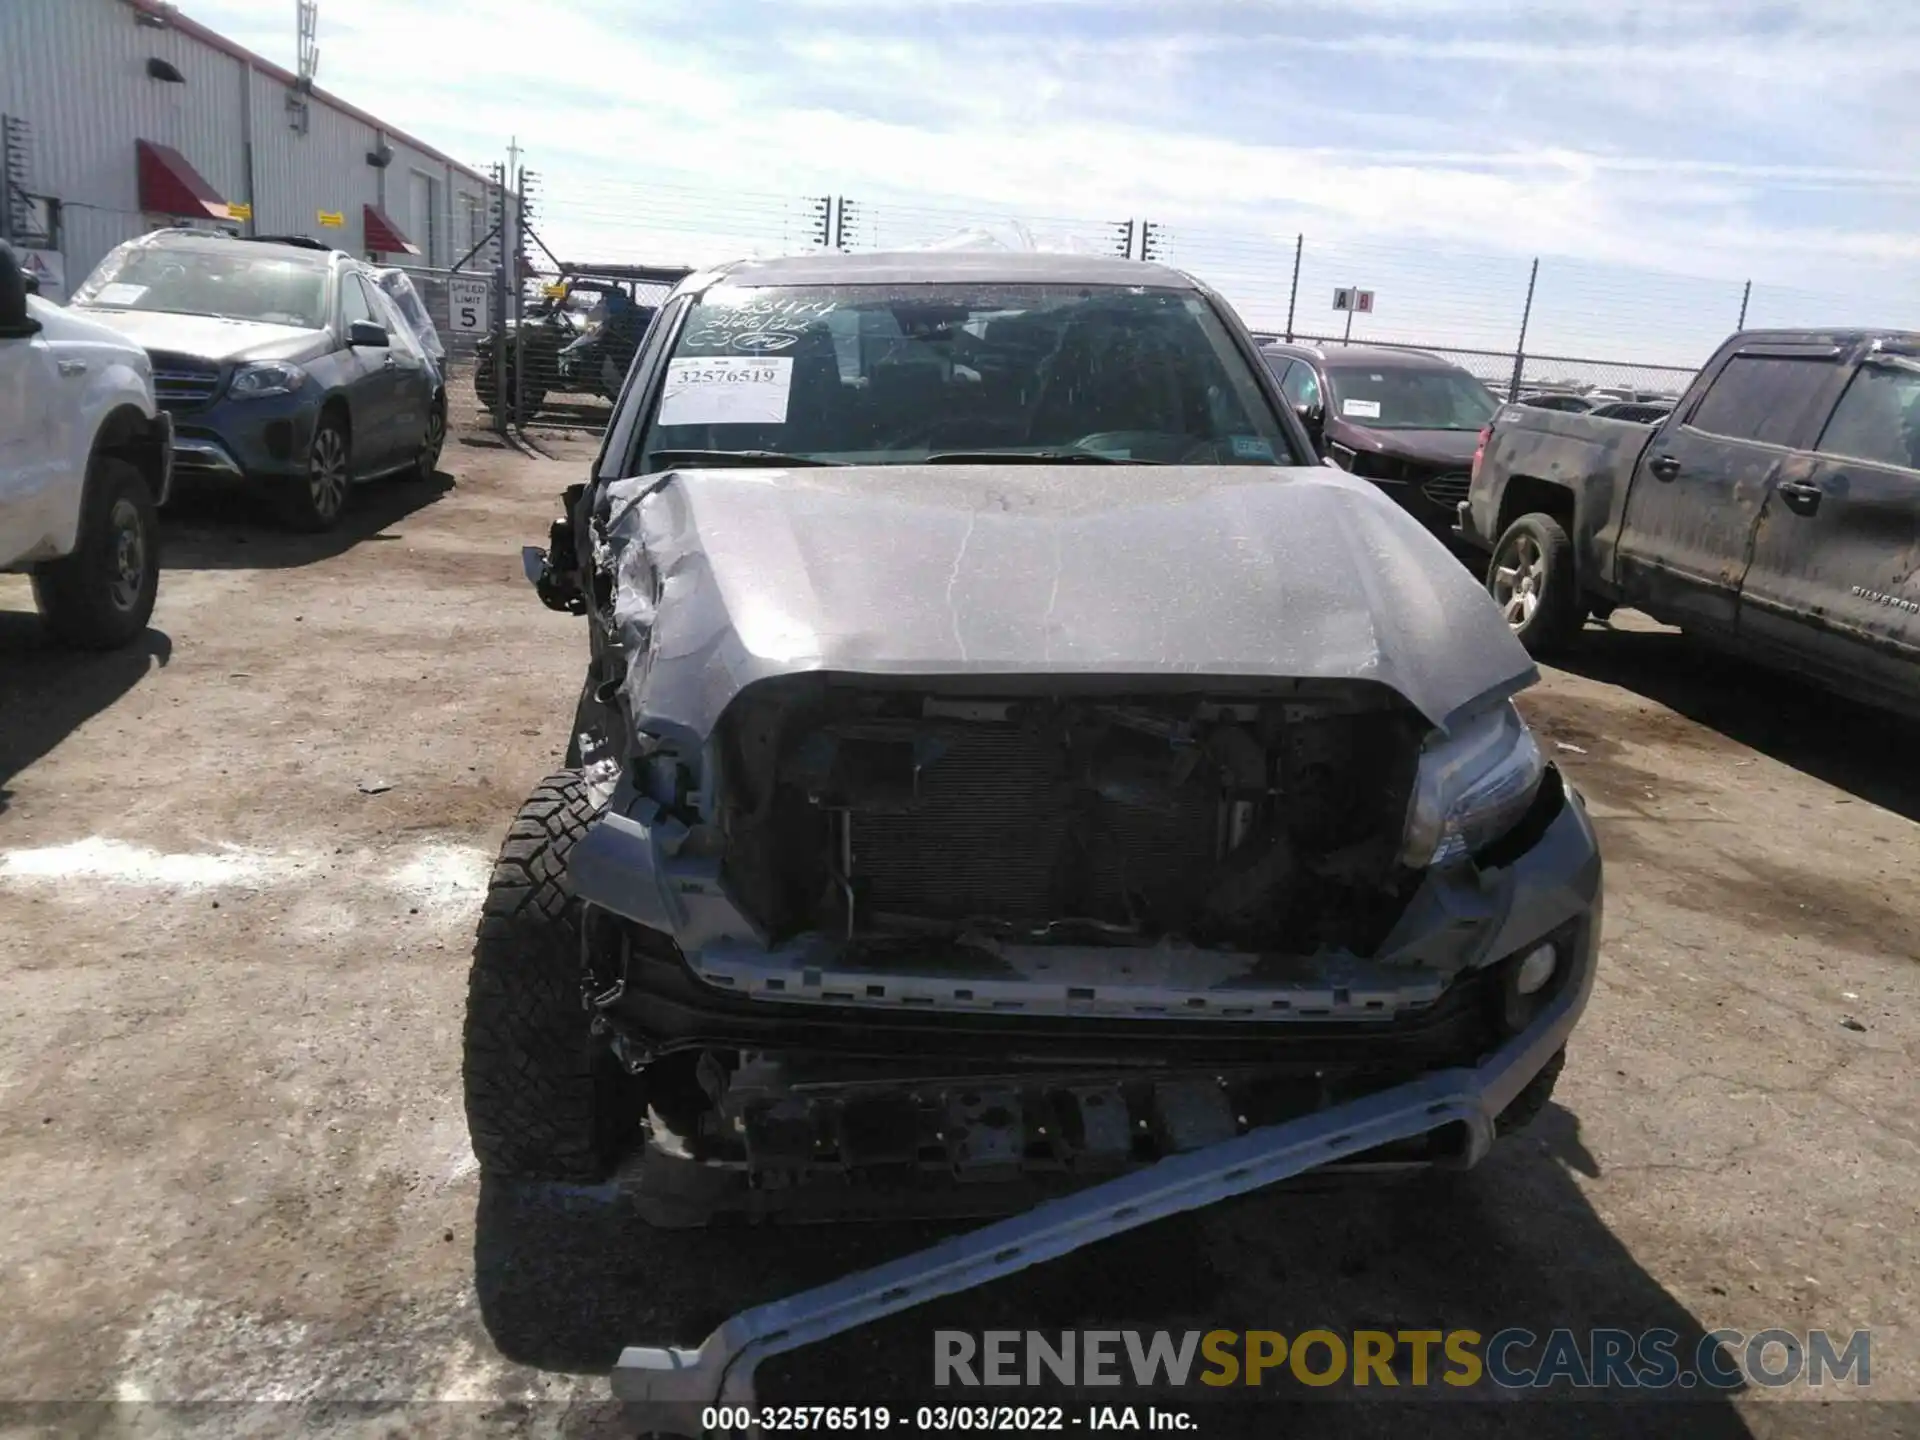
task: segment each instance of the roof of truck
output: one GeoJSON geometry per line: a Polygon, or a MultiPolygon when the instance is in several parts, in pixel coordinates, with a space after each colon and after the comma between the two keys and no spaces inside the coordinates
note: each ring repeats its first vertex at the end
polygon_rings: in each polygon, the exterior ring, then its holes
{"type": "Polygon", "coordinates": [[[1908,343],[1920,343],[1920,331],[1879,328],[1851,328],[1766,329],[1737,332],[1727,343],[1817,344],[1850,347],[1878,340],[1893,340],[1908,343]]]}
{"type": "Polygon", "coordinates": [[[957,282],[1034,284],[1147,285],[1164,288],[1198,289],[1194,279],[1171,267],[1113,256],[994,250],[921,250],[849,254],[831,251],[779,258],[740,260],[699,273],[686,282],[687,288],[701,289],[718,282],[751,287],[831,284],[855,285],[957,282]]]}

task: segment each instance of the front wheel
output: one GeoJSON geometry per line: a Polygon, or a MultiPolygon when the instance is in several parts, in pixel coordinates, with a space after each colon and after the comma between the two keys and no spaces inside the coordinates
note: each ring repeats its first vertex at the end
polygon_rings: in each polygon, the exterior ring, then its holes
{"type": "Polygon", "coordinates": [[[410,475],[421,482],[431,481],[437,472],[446,437],[446,412],[444,399],[437,399],[430,404],[429,415],[419,454],[410,475]]]}
{"type": "Polygon", "coordinates": [[[351,482],[351,459],[350,436],[343,415],[327,412],[318,422],[310,445],[306,475],[292,483],[283,494],[283,514],[291,528],[311,533],[333,530],[344,512],[351,482]]]}
{"type": "Polygon", "coordinates": [[[1529,513],[1514,520],[1497,542],[1486,576],[1486,587],[1515,635],[1531,655],[1547,656],[1570,645],[1584,625],[1586,611],[1575,570],[1572,544],[1559,520],[1543,513],[1529,513]]]}
{"type": "Polygon", "coordinates": [[[146,629],[157,595],[159,552],[156,512],[145,477],[124,459],[98,459],[88,486],[74,551],[69,556],[35,567],[31,583],[35,601],[50,632],[62,643],[81,649],[108,650],[126,645],[146,629]]]}
{"type": "Polygon", "coordinates": [[[480,919],[470,975],[464,1039],[463,1076],[470,1141],[483,1173],[508,1178],[594,1182],[604,1178],[639,1131],[643,1110],[636,1080],[622,1069],[606,1043],[593,1035],[584,997],[580,906],[568,876],[569,855],[598,812],[579,773],[564,770],[542,781],[518,812],[495,863],[480,919]]]}

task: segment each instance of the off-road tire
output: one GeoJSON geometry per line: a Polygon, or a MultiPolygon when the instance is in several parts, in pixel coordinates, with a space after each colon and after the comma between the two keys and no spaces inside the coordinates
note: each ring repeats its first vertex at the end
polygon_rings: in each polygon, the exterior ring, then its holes
{"type": "Polygon", "coordinates": [[[1540,1115],[1550,1100],[1565,1063],[1566,1053],[1564,1048],[1557,1052],[1495,1120],[1496,1136],[1504,1136],[1526,1128],[1540,1115]]]}
{"type": "Polygon", "coordinates": [[[323,533],[336,528],[345,512],[353,490],[351,430],[343,414],[331,409],[321,415],[309,445],[307,473],[285,484],[280,493],[281,516],[289,528],[306,533],[323,533]]]}
{"type": "Polygon", "coordinates": [[[1575,570],[1573,545],[1560,521],[1549,515],[1537,512],[1520,516],[1509,525],[1496,544],[1487,567],[1486,586],[1522,645],[1532,655],[1543,658],[1570,647],[1586,623],[1586,605],[1575,570]],[[1523,619],[1514,613],[1521,605],[1518,597],[1503,593],[1503,571],[1524,569],[1534,570],[1534,603],[1523,619]],[[1526,566],[1514,564],[1525,556],[1526,566]]]}
{"type": "Polygon", "coordinates": [[[544,779],[519,810],[495,863],[477,931],[464,1032],[463,1081],[470,1139],[483,1173],[504,1178],[595,1182],[607,1176],[639,1129],[644,1112],[637,1081],[616,1062],[606,1041],[592,1035],[582,993],[580,906],[568,878],[568,855],[598,812],[579,773],[564,770],[544,779]]]}
{"type": "Polygon", "coordinates": [[[115,457],[96,458],[87,484],[75,547],[71,555],[35,566],[30,585],[48,631],[61,643],[78,649],[111,650],[128,644],[147,629],[157,594],[160,555],[157,515],[146,479],[133,464],[115,457]]]}

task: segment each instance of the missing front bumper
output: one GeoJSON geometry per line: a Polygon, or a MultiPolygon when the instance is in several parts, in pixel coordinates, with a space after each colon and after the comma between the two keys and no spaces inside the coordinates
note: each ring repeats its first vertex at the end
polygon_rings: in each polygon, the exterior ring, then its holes
{"type": "MultiPolygon", "coordinates": [[[[1515,957],[1568,926],[1568,960],[1556,983],[1541,991],[1523,1028],[1474,1063],[1457,1064],[1181,1154],[1059,1197],[911,1256],[736,1314],[695,1349],[632,1346],[623,1351],[610,1379],[615,1397],[639,1405],[647,1429],[697,1435],[705,1406],[752,1404],[754,1371],[762,1361],[945,1295],[978,1286],[1131,1229],[1444,1131],[1456,1164],[1471,1165],[1485,1155],[1500,1117],[1561,1053],[1592,991],[1603,905],[1600,857],[1582,803],[1569,787],[1565,801],[1515,837],[1515,853],[1488,857],[1494,898],[1489,914],[1461,915],[1444,906],[1417,906],[1405,924],[1420,931],[1467,925],[1486,954],[1515,957]]],[[[1307,1037],[1291,1027],[1260,1027],[1284,1050],[1300,1045],[1307,1037]]],[[[930,1039],[967,1017],[955,1016],[921,1038],[930,1039]]],[[[879,1028],[880,1016],[867,1011],[862,1028],[879,1028]]],[[[784,1008],[748,1003],[741,1011],[784,1008]]]]}
{"type": "Polygon", "coordinates": [[[1073,1193],[906,1257],[734,1315],[695,1349],[633,1346],[623,1350],[610,1378],[615,1397],[642,1407],[645,1428],[697,1436],[704,1406],[753,1404],[753,1375],[760,1362],[931,1300],[984,1284],[1150,1222],[1229,1199],[1403,1141],[1449,1130],[1460,1137],[1460,1164],[1475,1164],[1491,1145],[1498,1117],[1563,1048],[1592,990],[1594,953],[1590,935],[1573,973],[1529,1026],[1478,1065],[1445,1070],[1287,1122],[1257,1129],[1073,1193]]]}

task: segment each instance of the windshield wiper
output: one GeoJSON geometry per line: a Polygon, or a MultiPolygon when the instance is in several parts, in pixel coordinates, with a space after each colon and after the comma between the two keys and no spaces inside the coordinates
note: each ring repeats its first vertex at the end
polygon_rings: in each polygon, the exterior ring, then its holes
{"type": "Polygon", "coordinates": [[[958,451],[938,452],[928,455],[923,464],[990,464],[999,463],[1022,464],[1158,464],[1162,462],[1105,455],[1089,451],[1044,450],[1040,451],[958,451]]]}
{"type": "Polygon", "coordinates": [[[657,467],[669,467],[679,464],[694,464],[704,466],[738,466],[775,465],[818,467],[842,466],[844,462],[762,450],[746,450],[734,451],[699,449],[666,449],[653,452],[649,459],[657,467]]]}

